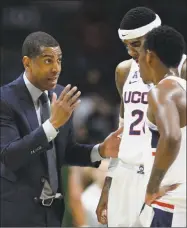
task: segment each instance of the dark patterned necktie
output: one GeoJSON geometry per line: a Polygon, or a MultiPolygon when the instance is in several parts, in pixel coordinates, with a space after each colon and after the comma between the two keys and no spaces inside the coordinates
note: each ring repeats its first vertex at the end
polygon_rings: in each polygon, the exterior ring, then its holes
{"type": "MultiPolygon", "coordinates": [[[[54,143],[55,142],[51,141],[52,145],[52,148],[46,152],[47,156],[48,166],[48,170],[50,186],[54,194],[55,192],[56,194],[58,187],[58,176],[57,172],[56,157],[56,153],[54,143]]],[[[40,97],[39,96],[40,104],[40,108],[41,122],[43,123],[47,120],[49,119],[50,115],[50,109],[49,105],[48,98],[47,94],[44,91],[40,97]]]]}

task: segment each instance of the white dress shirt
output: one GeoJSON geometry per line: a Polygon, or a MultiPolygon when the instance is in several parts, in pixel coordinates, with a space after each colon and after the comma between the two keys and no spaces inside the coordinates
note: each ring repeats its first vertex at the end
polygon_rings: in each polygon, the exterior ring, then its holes
{"type": "MultiPolygon", "coordinates": [[[[24,71],[23,77],[25,84],[27,88],[31,95],[33,101],[37,116],[39,125],[41,125],[41,118],[40,113],[39,98],[43,92],[39,89],[34,86],[28,79],[25,72],[24,71]]],[[[55,138],[57,136],[58,132],[53,126],[48,119],[42,125],[47,138],[49,142],[55,138]]],[[[91,152],[91,161],[94,162],[99,161],[103,159],[100,155],[98,150],[99,144],[98,144],[94,146],[91,152]]],[[[48,94],[48,91],[45,91],[46,94],[48,94]]],[[[49,103],[50,105],[50,101],[49,99],[49,103]]]]}

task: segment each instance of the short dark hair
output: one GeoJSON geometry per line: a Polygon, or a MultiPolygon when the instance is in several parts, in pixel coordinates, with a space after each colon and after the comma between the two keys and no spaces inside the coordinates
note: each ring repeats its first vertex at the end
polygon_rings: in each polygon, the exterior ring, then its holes
{"type": "Polygon", "coordinates": [[[38,31],[39,32],[34,32],[28,35],[24,41],[22,47],[22,56],[27,56],[31,58],[33,58],[39,55],[40,55],[41,49],[41,47],[55,47],[59,46],[59,43],[50,35],[44,32],[38,31]]]}
{"type": "Polygon", "coordinates": [[[146,25],[152,22],[156,19],[156,15],[155,12],[148,8],[144,7],[137,7],[128,11],[124,16],[120,24],[120,29],[130,30],[131,29],[135,29],[146,25]]]}
{"type": "Polygon", "coordinates": [[[177,31],[173,28],[168,26],[160,26],[156,28],[155,28],[148,33],[145,37],[144,48],[146,50],[154,51],[165,66],[166,65],[169,69],[170,67],[174,68],[178,66],[185,51],[185,42],[183,36],[177,31]]]}

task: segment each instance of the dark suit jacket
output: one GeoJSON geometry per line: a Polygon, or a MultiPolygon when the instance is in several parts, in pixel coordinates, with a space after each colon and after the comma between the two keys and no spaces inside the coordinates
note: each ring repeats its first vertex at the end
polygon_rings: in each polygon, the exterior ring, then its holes
{"type": "MultiPolygon", "coordinates": [[[[39,211],[33,200],[40,196],[43,186],[43,177],[47,177],[47,168],[45,158],[45,151],[50,148],[50,144],[48,142],[42,126],[39,126],[34,105],[30,94],[24,83],[22,74],[18,79],[7,85],[1,87],[1,101],[0,106],[1,110],[0,117],[0,126],[1,130],[0,139],[0,146],[1,152],[0,156],[1,168],[0,178],[1,182],[1,206],[3,207],[1,216],[2,225],[5,225],[7,219],[15,220],[14,226],[21,226],[22,224],[34,226],[33,221],[34,220],[39,222],[39,211]],[[30,221],[32,217],[32,222],[30,221]]],[[[90,159],[90,155],[93,145],[82,145],[75,142],[73,134],[72,117],[64,126],[59,128],[59,133],[55,139],[58,172],[60,173],[60,169],[64,164],[82,166],[91,166],[98,167],[101,162],[92,163],[90,159]]],[[[59,96],[64,87],[58,85],[54,91],[59,96]]],[[[36,223],[37,226],[42,225],[42,223],[36,223]]],[[[63,190],[59,189],[60,193],[63,190]]]]}

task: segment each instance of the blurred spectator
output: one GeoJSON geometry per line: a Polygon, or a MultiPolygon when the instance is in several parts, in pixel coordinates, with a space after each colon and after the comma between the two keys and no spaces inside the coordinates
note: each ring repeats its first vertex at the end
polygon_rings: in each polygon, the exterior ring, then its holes
{"type": "Polygon", "coordinates": [[[96,94],[91,94],[93,95],[81,97],[81,103],[74,113],[74,124],[77,141],[81,142],[82,143],[98,143],[104,138],[112,131],[116,128],[117,117],[118,109],[114,107],[111,106],[105,99],[101,97],[96,94]]]}
{"type": "Polygon", "coordinates": [[[104,160],[101,165],[97,170],[92,168],[80,168],[76,167],[70,168],[69,183],[69,204],[73,217],[73,225],[79,227],[85,226],[86,227],[107,227],[97,222],[96,211],[97,205],[99,201],[106,174],[108,167],[108,161],[104,160]],[[91,181],[92,181],[91,184],[87,184],[91,181]]]}

